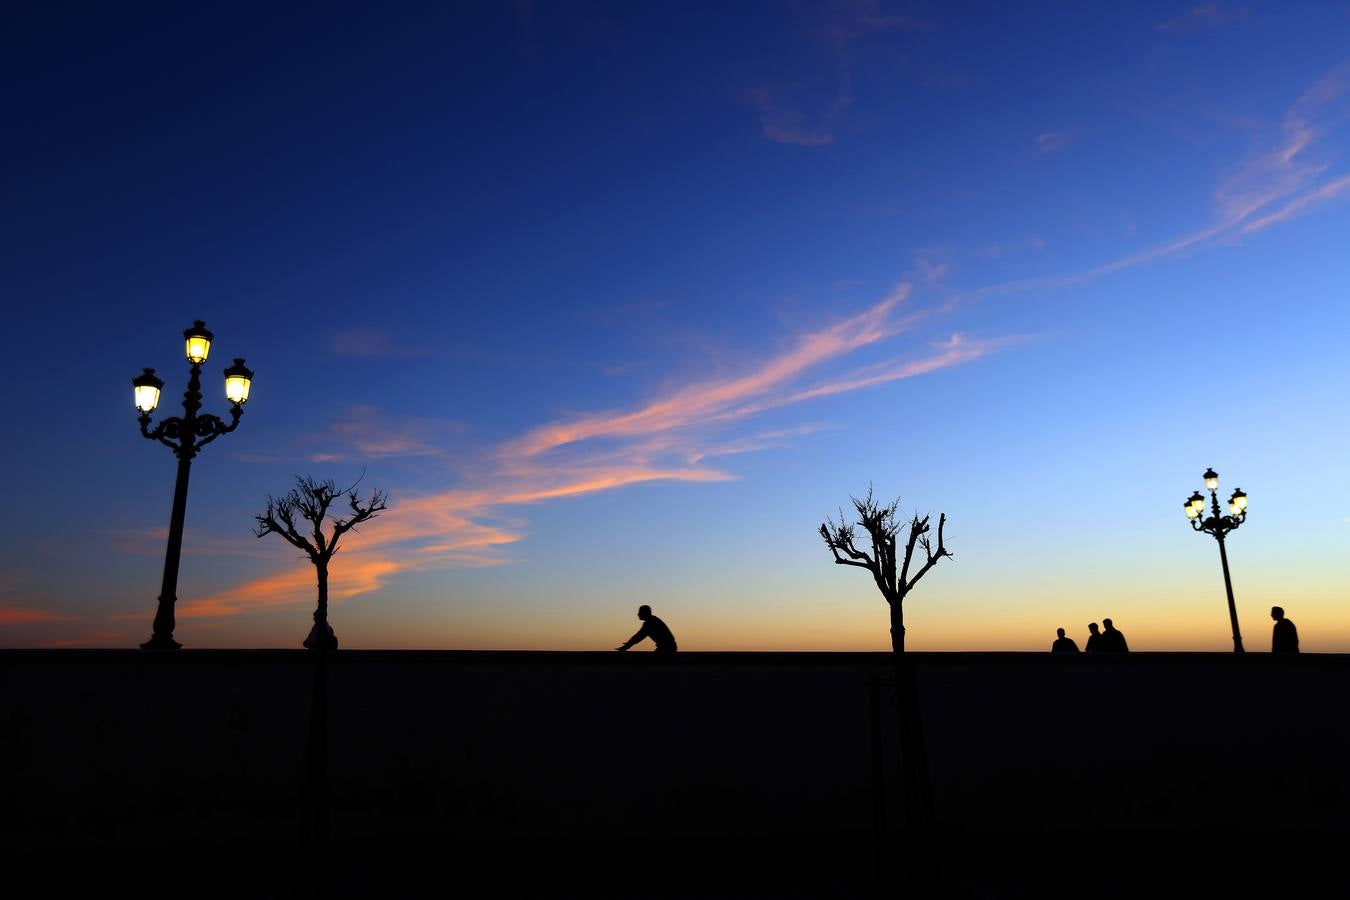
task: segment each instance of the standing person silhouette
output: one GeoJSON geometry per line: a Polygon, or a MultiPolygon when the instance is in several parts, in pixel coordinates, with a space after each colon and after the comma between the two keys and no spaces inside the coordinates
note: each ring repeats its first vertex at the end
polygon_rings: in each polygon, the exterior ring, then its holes
{"type": "Polygon", "coordinates": [[[1074,641],[1066,636],[1065,629],[1061,627],[1057,629],[1057,639],[1053,642],[1051,650],[1052,654],[1075,654],[1079,653],[1079,648],[1074,641]]]}
{"type": "Polygon", "coordinates": [[[1087,640],[1084,648],[1084,652],[1099,652],[1105,649],[1103,645],[1103,637],[1100,633],[1098,624],[1093,622],[1088,625],[1090,634],[1087,640]]]}
{"type": "Polygon", "coordinates": [[[1271,617],[1274,621],[1272,640],[1272,653],[1299,653],[1299,640],[1296,627],[1292,621],[1284,617],[1283,607],[1275,606],[1271,610],[1271,617]]]}
{"type": "Polygon", "coordinates": [[[1103,630],[1101,637],[1101,650],[1111,652],[1129,652],[1125,637],[1122,632],[1115,629],[1110,618],[1104,618],[1102,622],[1103,630]]]}
{"type": "Polygon", "coordinates": [[[643,621],[642,627],[627,641],[615,649],[619,651],[626,651],[635,644],[647,638],[651,638],[655,645],[655,653],[673,653],[677,651],[677,645],[673,634],[668,626],[659,618],[653,615],[650,606],[644,604],[640,606],[637,614],[639,619],[643,621]]]}

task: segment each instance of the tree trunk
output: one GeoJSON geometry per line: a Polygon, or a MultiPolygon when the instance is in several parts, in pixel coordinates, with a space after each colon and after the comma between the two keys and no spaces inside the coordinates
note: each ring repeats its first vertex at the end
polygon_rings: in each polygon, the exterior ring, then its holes
{"type": "Polygon", "coordinates": [[[314,618],[315,624],[319,626],[321,635],[326,642],[328,621],[328,577],[327,564],[326,560],[316,564],[318,584],[318,602],[314,618]]]}
{"type": "Polygon", "coordinates": [[[903,603],[902,598],[887,598],[890,604],[891,616],[891,632],[893,652],[902,655],[905,651],[905,629],[903,623],[903,603]]]}
{"type": "Polygon", "coordinates": [[[337,650],[337,640],[328,622],[328,580],[327,559],[315,560],[318,586],[318,601],[313,617],[314,623],[303,646],[311,650],[322,647],[327,650],[337,650]]]}

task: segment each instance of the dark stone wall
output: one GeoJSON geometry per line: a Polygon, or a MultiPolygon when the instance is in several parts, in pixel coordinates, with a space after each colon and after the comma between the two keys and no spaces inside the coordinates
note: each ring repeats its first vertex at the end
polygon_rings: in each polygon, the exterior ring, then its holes
{"type": "MultiPolygon", "coordinates": [[[[562,847],[575,863],[596,847],[718,846],[791,848],[854,881],[871,877],[874,845],[868,678],[891,675],[887,654],[685,654],[666,660],[647,654],[340,651],[329,666],[332,838],[340,853],[463,854],[466,847],[562,847]]],[[[1253,849],[1284,838],[1345,840],[1350,821],[1345,760],[1350,734],[1342,701],[1350,687],[1350,657],[1188,654],[1066,659],[1024,654],[909,654],[917,666],[937,809],[946,846],[1102,836],[1108,843],[1183,833],[1244,841],[1253,849]]],[[[149,853],[196,860],[209,847],[262,858],[289,853],[298,845],[312,669],[306,653],[286,651],[186,651],[171,655],[113,651],[6,651],[0,654],[0,801],[6,858],[50,861],[55,853],[117,861],[149,853]]],[[[894,720],[887,691],[881,733],[891,837],[900,836],[894,720]]]]}

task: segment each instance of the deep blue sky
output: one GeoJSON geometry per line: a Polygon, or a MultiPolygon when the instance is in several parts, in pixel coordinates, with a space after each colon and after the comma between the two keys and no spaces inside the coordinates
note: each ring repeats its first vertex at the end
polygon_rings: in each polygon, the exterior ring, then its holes
{"type": "Polygon", "coordinates": [[[243,355],[258,375],[241,429],[207,449],[194,467],[178,636],[190,645],[293,646],[306,630],[313,572],[277,541],[251,538],[251,516],[298,473],[388,488],[394,501],[339,557],[335,625],[347,646],[608,647],[628,636],[638,602],[656,605],[688,648],[876,648],[887,645],[884,602],[859,572],[833,567],[813,528],[870,482],[909,511],[948,513],[953,558],[928,575],[909,616],[911,648],[1044,649],[1060,624],[1084,638],[1086,622],[1112,615],[1138,648],[1225,649],[1228,625],[1214,541],[1190,534],[1179,507],[1209,465],[1252,496],[1252,517],[1231,541],[1235,585],[1249,647],[1265,647],[1270,603],[1283,602],[1311,649],[1347,650],[1346,376],[1350,6],[1344,3],[899,4],[859,2],[647,5],[519,3],[395,8],[34,5],[13,15],[0,41],[5,129],[0,276],[20,389],[1,452],[12,481],[0,586],[0,644],[128,646],[148,635],[167,525],[173,457],[137,435],[129,378],[152,365],[169,381],[161,411],[169,415],[186,378],[179,333],[199,317],[218,335],[207,369],[208,409],[224,413],[218,370],[243,355]]]}

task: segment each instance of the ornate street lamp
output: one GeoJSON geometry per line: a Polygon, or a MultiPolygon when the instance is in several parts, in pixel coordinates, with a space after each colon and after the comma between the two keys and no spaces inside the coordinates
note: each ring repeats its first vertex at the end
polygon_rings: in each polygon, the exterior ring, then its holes
{"type": "Polygon", "coordinates": [[[164,382],[148,367],[132,381],[142,436],[158,441],[173,450],[178,459],[177,472],[162,584],[151,639],[140,645],[142,649],[179,649],[182,645],[174,640],[176,591],[191,461],[203,446],[237,427],[249,394],[253,373],[244,366],[244,360],[236,358],[233,365],[224,370],[226,395],[231,404],[231,420],[228,424],[213,414],[198,414],[201,407],[200,377],[201,365],[207,360],[213,335],[199,319],[184,332],[186,357],[190,365],[190,380],[183,398],[184,415],[162,419],[152,430],[150,413],[157,407],[164,382]]]}
{"type": "Polygon", "coordinates": [[[1234,491],[1228,502],[1229,515],[1222,515],[1217,496],[1219,476],[1212,468],[1206,470],[1203,476],[1205,487],[1210,492],[1212,515],[1204,517],[1205,499],[1200,492],[1194,492],[1184,505],[1185,514],[1195,531],[1211,534],[1218,541],[1234,643],[1234,652],[1243,653],[1244,649],[1238,623],[1225,546],[1225,536],[1239,527],[1245,520],[1247,509],[1247,495],[1240,488],[1234,491]]]}

